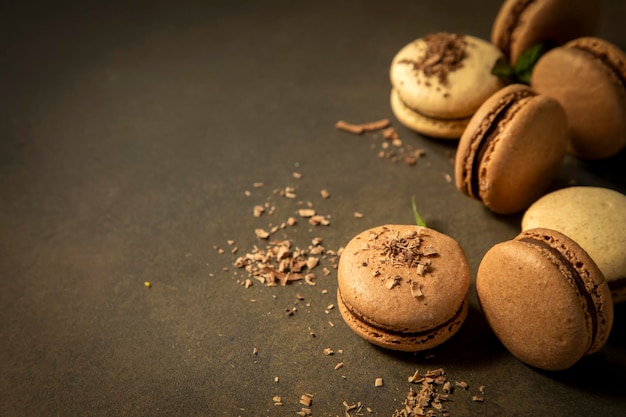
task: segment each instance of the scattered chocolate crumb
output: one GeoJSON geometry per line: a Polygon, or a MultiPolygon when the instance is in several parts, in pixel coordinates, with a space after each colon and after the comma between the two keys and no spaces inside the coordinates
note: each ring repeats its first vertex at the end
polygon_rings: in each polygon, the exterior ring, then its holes
{"type": "Polygon", "coordinates": [[[421,284],[418,282],[412,281],[411,284],[411,288],[412,296],[415,298],[419,298],[423,296],[423,292],[421,290],[421,284]]]}
{"type": "Polygon", "coordinates": [[[253,213],[254,217],[260,217],[265,210],[265,208],[264,207],[260,205],[256,205],[253,209],[253,213]]]}
{"type": "Polygon", "coordinates": [[[325,217],[321,215],[314,215],[309,218],[309,223],[315,226],[322,225],[326,226],[330,224],[330,221],[325,217]]]}
{"type": "Polygon", "coordinates": [[[300,209],[299,208],[298,213],[301,217],[308,218],[313,217],[316,213],[314,209],[300,209]]]}
{"type": "MultiPolygon", "coordinates": [[[[408,381],[419,386],[419,388],[410,387],[406,397],[403,402],[404,408],[395,411],[392,417],[417,417],[441,415],[445,417],[450,415],[445,406],[444,403],[449,400],[452,393],[452,384],[447,380],[446,371],[442,368],[427,370],[422,376],[417,369],[412,376],[408,376],[408,381]]],[[[472,397],[472,401],[484,401],[480,394],[472,397]]],[[[463,382],[456,382],[456,385],[467,389],[467,384],[463,382]]],[[[478,390],[482,393],[485,387],[481,386],[478,390]]]]}
{"type": "Polygon", "coordinates": [[[357,134],[362,134],[364,131],[363,127],[360,125],[351,124],[342,120],[338,120],[340,121],[336,122],[335,127],[340,130],[350,133],[357,134]]]}
{"type": "Polygon", "coordinates": [[[263,229],[257,228],[255,231],[256,236],[261,239],[265,239],[269,238],[270,235],[271,234],[263,229]]]}
{"type": "Polygon", "coordinates": [[[358,134],[362,134],[363,132],[380,130],[389,126],[390,122],[388,119],[383,119],[375,121],[360,124],[353,124],[346,122],[342,120],[338,121],[335,125],[337,129],[345,131],[349,133],[358,134]]]}
{"type": "Polygon", "coordinates": [[[307,393],[305,393],[301,395],[300,400],[300,404],[304,405],[308,407],[311,406],[314,395],[307,393]]]}

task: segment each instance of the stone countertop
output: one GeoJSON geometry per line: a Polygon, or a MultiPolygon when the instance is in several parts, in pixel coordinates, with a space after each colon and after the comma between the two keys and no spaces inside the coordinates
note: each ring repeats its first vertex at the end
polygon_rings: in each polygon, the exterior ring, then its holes
{"type": "MultiPolygon", "coordinates": [[[[111,2],[91,6],[61,2],[38,5],[22,2],[3,7],[0,112],[0,410],[0,416],[294,416],[303,409],[302,394],[312,394],[312,416],[345,416],[345,405],[361,404],[361,415],[390,416],[403,405],[414,371],[444,368],[449,382],[467,382],[467,389],[457,386],[446,405],[451,416],[559,416],[618,415],[626,413],[622,379],[626,369],[625,308],[617,305],[614,330],[605,348],[566,371],[553,373],[534,370],[515,360],[493,336],[480,311],[473,284],[479,260],[492,245],[518,234],[520,216],[496,216],[457,191],[451,181],[456,142],[435,140],[410,132],[397,122],[390,111],[388,68],[394,53],[414,38],[436,31],[462,32],[487,39],[500,1],[335,1],[183,1],[111,2]],[[432,351],[410,354],[386,351],[359,339],[342,321],[336,305],[336,252],[363,229],[387,223],[413,223],[412,197],[427,224],[459,240],[473,268],[469,317],[457,335],[432,351]],[[239,256],[266,249],[272,241],[289,241],[294,248],[309,249],[316,237],[325,249],[310,286],[303,280],[267,287],[233,264],[239,256]],[[334,129],[338,119],[358,123],[388,118],[402,141],[401,148],[384,141],[379,132],[354,135],[334,129]],[[297,213],[309,207],[331,224],[312,225],[297,213]],[[404,156],[414,150],[424,150],[414,165],[405,163],[404,156]],[[257,238],[255,228],[274,232],[268,241],[257,238]],[[484,402],[472,401],[484,385],[484,402]],[[252,215],[257,204],[266,208],[258,217],[252,215]]],[[[626,192],[624,154],[593,164],[567,157],[554,185],[600,185],[626,192]]],[[[601,36],[623,47],[626,41],[622,23],[626,8],[622,2],[608,1],[601,36]]]]}

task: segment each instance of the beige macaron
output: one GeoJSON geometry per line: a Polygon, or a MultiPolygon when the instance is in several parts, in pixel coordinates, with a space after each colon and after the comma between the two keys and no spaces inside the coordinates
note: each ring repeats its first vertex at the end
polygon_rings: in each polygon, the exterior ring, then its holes
{"type": "Polygon", "coordinates": [[[393,58],[390,69],[390,78],[392,86],[391,107],[398,120],[409,128],[431,137],[455,139],[459,138],[469,119],[479,106],[492,94],[503,86],[502,81],[490,73],[496,61],[504,55],[497,48],[488,42],[472,36],[441,32],[427,35],[404,46],[393,58]]]}
{"type": "Polygon", "coordinates": [[[516,357],[523,362],[537,368],[549,370],[560,370],[569,368],[584,356],[596,352],[606,343],[613,324],[613,305],[609,288],[601,272],[591,258],[576,242],[559,232],[547,229],[529,229],[511,240],[497,244],[486,253],[479,266],[476,281],[476,289],[480,304],[488,323],[502,344],[516,357]]]}
{"type": "Polygon", "coordinates": [[[510,214],[522,211],[547,191],[561,165],[565,152],[568,136],[566,119],[562,107],[552,98],[538,94],[525,85],[513,84],[498,91],[481,106],[474,116],[461,137],[455,159],[455,180],[457,188],[463,193],[480,201],[491,210],[500,214],[510,214]]]}
{"type": "Polygon", "coordinates": [[[462,249],[456,241],[449,236],[428,228],[408,225],[385,225],[363,231],[349,241],[342,253],[338,268],[338,306],[343,319],[354,332],[371,343],[389,349],[404,351],[418,351],[432,348],[444,342],[457,332],[467,316],[468,307],[467,296],[470,280],[469,264],[462,249]]]}
{"type": "Polygon", "coordinates": [[[520,55],[526,50],[538,43],[543,43],[549,46],[560,45],[570,40],[578,37],[595,35],[600,25],[602,0],[505,0],[500,9],[492,26],[491,41],[502,50],[511,63],[515,64],[520,55]]]}
{"type": "Polygon", "coordinates": [[[571,133],[569,151],[576,156],[585,159],[600,159],[613,156],[626,147],[626,55],[619,47],[599,38],[586,37],[573,40],[561,47],[555,48],[543,55],[536,64],[532,72],[531,85],[535,91],[555,98],[564,107],[571,133]]]}
{"type": "Polygon", "coordinates": [[[606,278],[612,293],[614,302],[626,301],[626,195],[608,188],[587,186],[573,186],[546,194],[530,206],[526,211],[521,222],[522,230],[537,228],[546,228],[556,230],[566,235],[578,243],[593,259],[606,278]]]}

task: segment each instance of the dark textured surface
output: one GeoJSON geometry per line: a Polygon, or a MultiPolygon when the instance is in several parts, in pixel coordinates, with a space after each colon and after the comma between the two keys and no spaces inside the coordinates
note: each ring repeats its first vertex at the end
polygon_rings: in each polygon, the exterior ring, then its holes
{"type": "MultiPolygon", "coordinates": [[[[361,402],[379,416],[389,416],[402,405],[413,371],[444,367],[451,380],[464,380],[471,386],[467,392],[458,389],[447,404],[451,416],[552,416],[625,415],[622,379],[626,369],[625,309],[618,305],[612,336],[604,349],[565,372],[545,373],[526,367],[510,356],[492,335],[481,314],[472,283],[468,321],[454,338],[431,352],[414,355],[389,352],[362,341],[343,324],[336,308],[324,311],[335,302],[336,276],[329,260],[330,276],[317,271],[316,287],[300,283],[275,287],[238,285],[247,275],[231,265],[237,256],[266,245],[254,236],[254,228],[281,224],[309,200],[319,213],[332,216],[330,226],[311,227],[304,220],[273,235],[304,248],[318,235],[326,248],[336,250],[363,229],[386,223],[412,223],[411,198],[414,194],[427,224],[456,238],[466,251],[473,273],[489,246],[518,234],[520,216],[498,217],[456,191],[444,176],[453,174],[454,142],[434,141],[409,132],[394,121],[389,108],[388,65],[396,51],[412,39],[437,30],[456,31],[487,38],[500,1],[321,1],[253,2],[131,2],[91,5],[48,2],[42,5],[25,2],[1,9],[0,103],[0,416],[126,415],[131,416],[263,416],[296,415],[302,393],[313,393],[313,416],[343,415],[343,402],[361,402]],[[427,152],[413,167],[376,157],[382,140],[350,135],[333,129],[337,119],[358,122],[390,117],[404,142],[427,152]],[[251,208],[268,201],[277,211],[255,219],[251,208]],[[298,198],[286,199],[273,191],[294,185],[298,198]],[[480,385],[487,386],[484,404],[470,401],[480,385]],[[384,387],[373,387],[376,376],[384,378],[384,387]],[[328,200],[319,195],[324,187],[332,194],[328,200]],[[322,355],[327,346],[336,351],[331,357],[322,355]],[[274,406],[275,395],[282,396],[283,406],[274,406]],[[296,306],[296,313],[288,317],[284,310],[296,306]]],[[[554,187],[570,183],[603,185],[626,193],[624,154],[593,164],[567,159],[554,187]]],[[[624,48],[626,4],[608,0],[601,35],[624,48]]]]}

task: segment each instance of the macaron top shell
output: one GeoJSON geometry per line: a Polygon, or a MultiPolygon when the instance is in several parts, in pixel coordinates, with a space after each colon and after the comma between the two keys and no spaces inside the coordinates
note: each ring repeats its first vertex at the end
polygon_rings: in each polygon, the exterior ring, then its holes
{"type": "Polygon", "coordinates": [[[354,237],[344,249],[338,267],[338,287],[341,299],[352,314],[369,325],[390,331],[407,333],[428,331],[446,322],[456,315],[466,299],[470,281],[469,264],[462,249],[456,241],[448,236],[431,229],[407,225],[386,225],[367,230],[354,237]]]}
{"type": "Polygon", "coordinates": [[[494,212],[508,214],[522,211],[543,194],[552,181],[564,156],[568,135],[565,115],[561,107],[554,99],[537,94],[525,85],[513,84],[502,89],[489,98],[479,109],[470,121],[460,140],[455,159],[455,180],[457,188],[464,193],[481,201],[494,212]]]}
{"type": "Polygon", "coordinates": [[[523,230],[541,227],[556,230],[568,236],[578,243],[593,259],[604,275],[607,281],[615,280],[626,277],[626,196],[617,191],[602,187],[580,186],[574,186],[558,190],[545,195],[531,205],[524,214],[521,224],[523,230]]]}
{"type": "Polygon", "coordinates": [[[548,370],[560,370],[570,367],[583,356],[595,352],[605,344],[613,323],[613,306],[610,292],[602,274],[593,261],[576,243],[561,233],[547,229],[533,229],[521,233],[513,240],[497,244],[487,252],[478,268],[476,287],[481,306],[489,324],[499,339],[511,353],[523,362],[535,367],[548,370]]]}
{"type": "Polygon", "coordinates": [[[561,47],[555,48],[543,55],[534,67],[531,79],[531,87],[538,92],[553,97],[561,103],[566,113],[572,136],[569,147],[570,152],[579,157],[587,159],[601,159],[614,155],[626,146],[626,54],[616,46],[602,39],[586,37],[573,40],[561,47]]]}
{"type": "Polygon", "coordinates": [[[498,49],[488,42],[472,36],[446,33],[435,33],[420,38],[403,47],[393,58],[390,70],[391,84],[396,88],[401,99],[408,107],[425,116],[442,119],[460,119],[470,117],[483,101],[502,86],[501,80],[490,73],[494,64],[503,55],[498,49]]]}
{"type": "Polygon", "coordinates": [[[530,47],[538,43],[546,43],[554,45],[560,45],[572,39],[583,36],[594,35],[599,27],[602,9],[600,0],[507,0],[502,4],[492,27],[491,40],[493,44],[500,48],[514,65],[521,53],[530,47]]]}

